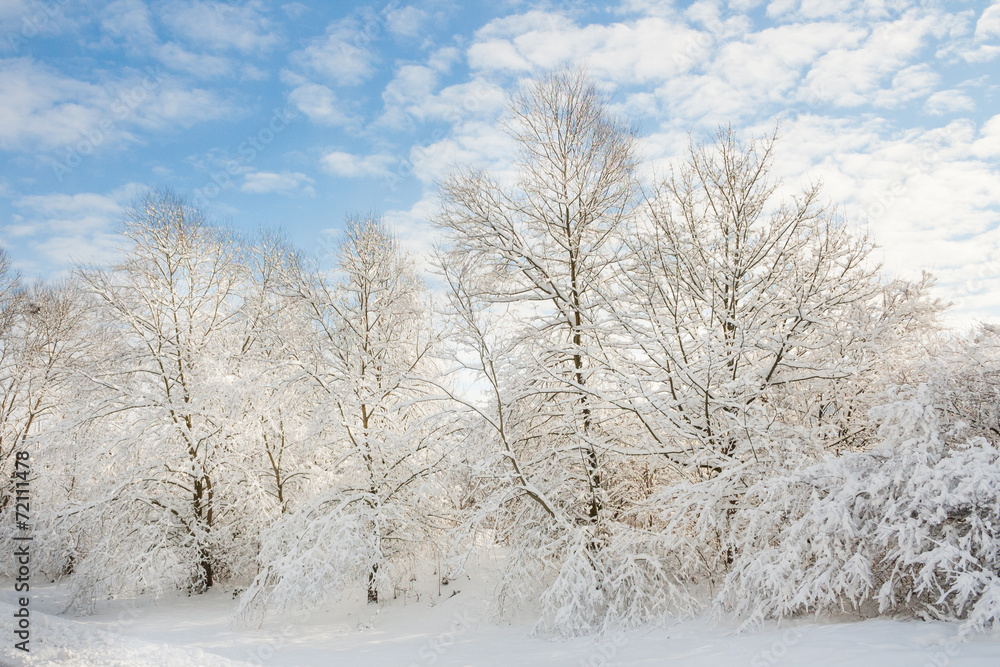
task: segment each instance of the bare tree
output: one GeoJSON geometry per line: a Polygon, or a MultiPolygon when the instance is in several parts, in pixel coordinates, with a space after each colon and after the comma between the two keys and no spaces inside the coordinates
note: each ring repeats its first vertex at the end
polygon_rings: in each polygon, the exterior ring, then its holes
{"type": "Polygon", "coordinates": [[[24,288],[20,286],[16,275],[9,272],[6,257],[0,252],[0,468],[4,473],[4,481],[0,495],[0,510],[6,508],[11,497],[9,464],[15,452],[35,448],[32,442],[47,424],[43,423],[55,419],[60,402],[69,399],[66,393],[74,373],[74,366],[84,347],[80,338],[84,309],[80,294],[69,285],[47,286],[40,283],[24,288]]]}
{"type": "Polygon", "coordinates": [[[627,353],[616,377],[625,384],[623,406],[639,417],[661,453],[683,469],[711,476],[751,458],[760,458],[770,439],[787,437],[780,428],[808,428],[807,439],[820,447],[848,447],[864,434],[867,410],[857,402],[870,393],[874,373],[890,347],[905,344],[907,333],[922,329],[938,308],[925,300],[928,283],[883,282],[872,256],[873,243],[849,228],[821,198],[816,185],[787,200],[777,198],[778,184],[769,176],[775,136],[743,143],[727,128],[710,145],[692,146],[686,163],[650,192],[646,200],[644,224],[638,225],[617,278],[619,306],[610,311],[621,325],[627,353]]]}
{"type": "Polygon", "coordinates": [[[620,224],[632,213],[635,196],[635,129],[612,115],[606,95],[581,71],[567,70],[548,74],[510,99],[506,129],[516,146],[516,183],[502,183],[483,171],[468,170],[451,177],[443,186],[444,209],[437,223],[449,233],[449,248],[442,261],[451,266],[452,276],[462,273],[462,297],[481,304],[509,306],[508,324],[518,328],[515,345],[529,360],[530,392],[538,398],[543,415],[525,441],[557,454],[559,466],[580,467],[584,492],[571,492],[584,502],[580,512],[571,510],[576,518],[597,524],[605,498],[600,461],[602,434],[595,417],[595,397],[589,389],[594,380],[599,300],[598,287],[614,268],[620,224]]]}
{"type": "Polygon", "coordinates": [[[164,543],[192,556],[189,586],[199,592],[214,586],[220,564],[218,545],[226,539],[216,529],[232,520],[219,496],[226,488],[218,482],[224,471],[223,463],[233,444],[225,437],[232,418],[224,398],[226,366],[242,299],[238,291],[246,273],[239,256],[240,245],[219,228],[208,225],[202,214],[169,192],[151,192],[127,210],[122,233],[133,243],[122,263],[109,270],[81,271],[84,284],[102,302],[107,322],[119,332],[122,352],[114,367],[102,369],[97,381],[105,390],[105,407],[93,416],[105,420],[123,410],[131,413],[123,427],[132,431],[131,448],[143,450],[138,456],[143,471],[132,470],[130,483],[122,486],[118,501],[146,507],[151,521],[165,524],[164,543]]]}
{"type": "Polygon", "coordinates": [[[317,457],[322,463],[314,493],[273,527],[262,548],[260,574],[242,597],[237,616],[244,621],[260,620],[266,611],[302,605],[313,606],[339,596],[347,586],[363,582],[369,603],[378,603],[393,576],[403,576],[408,559],[431,548],[441,492],[435,480],[445,455],[441,432],[453,427],[436,418],[438,412],[430,407],[436,391],[426,379],[433,375],[432,349],[438,340],[430,325],[429,297],[414,267],[380,216],[349,219],[338,254],[338,280],[327,279],[317,271],[301,273],[297,296],[311,315],[313,354],[293,360],[315,390],[310,397],[317,415],[315,437],[324,444],[317,457]]]}
{"type": "MultiPolygon", "coordinates": [[[[24,370],[19,336],[16,327],[19,313],[23,310],[24,298],[18,274],[12,270],[9,257],[4,250],[0,248],[0,386],[3,392],[0,398],[0,469],[5,479],[9,478],[8,462],[14,453],[17,445],[22,443],[25,434],[19,409],[19,385],[23,380],[24,370]]],[[[9,500],[6,489],[0,504],[5,508],[9,500]]]]}

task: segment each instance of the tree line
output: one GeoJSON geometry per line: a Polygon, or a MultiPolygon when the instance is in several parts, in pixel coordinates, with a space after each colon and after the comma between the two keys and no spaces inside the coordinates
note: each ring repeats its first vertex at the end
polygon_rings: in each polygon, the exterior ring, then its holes
{"type": "MultiPolygon", "coordinates": [[[[378,605],[408,590],[427,563],[445,562],[435,576],[457,576],[471,554],[489,549],[501,554],[497,606],[541,600],[539,628],[572,635],[718,605],[752,621],[809,611],[850,609],[865,615],[904,612],[990,625],[998,615],[1000,378],[999,330],[986,324],[965,336],[943,330],[929,275],[917,282],[886,278],[874,258],[874,243],[841,218],[816,185],[786,197],[771,174],[775,135],[743,140],[725,127],[658,179],[645,176],[636,128],[615,114],[606,95],[580,71],[549,72],[510,97],[504,127],[516,148],[509,173],[465,168],[441,183],[434,291],[378,215],[348,219],[332,273],[272,232],[249,237],[206,221],[203,212],[167,190],[149,191],[122,214],[122,258],[112,267],[81,266],[64,283],[23,285],[0,253],[0,464],[8,481],[16,451],[32,452],[37,550],[44,575],[70,582],[73,609],[84,612],[111,595],[240,587],[236,619],[255,624],[271,611],[326,605],[356,590],[378,605]]],[[[11,481],[0,492],[0,513],[12,513],[11,481]]],[[[13,521],[3,520],[0,541],[11,541],[13,521]]]]}

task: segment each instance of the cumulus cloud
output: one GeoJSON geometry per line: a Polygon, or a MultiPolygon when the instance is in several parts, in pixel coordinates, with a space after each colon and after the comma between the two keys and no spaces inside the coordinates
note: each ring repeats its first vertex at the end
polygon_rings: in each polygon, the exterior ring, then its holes
{"type": "Polygon", "coordinates": [[[410,37],[415,37],[420,36],[424,22],[428,19],[428,14],[424,11],[413,6],[407,6],[391,10],[386,16],[387,29],[392,33],[399,35],[410,37]]]}
{"type": "Polygon", "coordinates": [[[330,23],[327,27],[325,36],[312,40],[308,46],[292,55],[291,60],[303,69],[331,83],[343,86],[360,84],[374,75],[376,56],[369,46],[371,38],[365,31],[365,23],[353,16],[330,23]]]}
{"type": "MultiPolygon", "coordinates": [[[[680,21],[655,17],[646,17],[630,21],[580,26],[565,15],[534,11],[520,15],[493,20],[477,32],[473,43],[468,50],[468,61],[473,70],[523,72],[529,72],[573,62],[586,62],[594,75],[605,79],[640,83],[665,79],[690,69],[704,61],[717,38],[709,31],[692,27],[680,21]]],[[[723,23],[718,29],[724,33],[728,28],[723,23]]]]}
{"type": "Polygon", "coordinates": [[[975,101],[962,91],[954,89],[937,91],[927,99],[924,105],[924,110],[928,113],[934,115],[942,115],[964,111],[974,111],[976,107],[975,101]]]}
{"type": "MultiPolygon", "coordinates": [[[[13,231],[26,238],[24,243],[39,259],[43,258],[51,264],[66,270],[75,262],[107,264],[116,260],[122,239],[115,229],[123,206],[127,204],[141,188],[138,184],[129,183],[108,193],[83,192],[74,194],[57,193],[16,197],[13,204],[15,210],[13,231]]],[[[36,260],[15,257],[18,266],[30,274],[37,269],[36,260]]]]}
{"type": "Polygon", "coordinates": [[[985,160],[991,160],[995,163],[1000,161],[1000,113],[986,121],[981,127],[979,136],[975,139],[970,148],[972,155],[985,160]]]}
{"type": "Polygon", "coordinates": [[[357,155],[341,151],[332,151],[327,153],[321,158],[320,163],[323,170],[332,175],[347,178],[361,178],[383,176],[389,174],[389,167],[394,161],[390,156],[378,154],[368,155],[357,155]]]}
{"type": "Polygon", "coordinates": [[[313,83],[306,83],[295,88],[289,95],[289,102],[311,120],[318,123],[335,126],[348,124],[354,119],[353,115],[346,109],[346,105],[339,100],[334,92],[328,87],[313,83]]]}
{"type": "Polygon", "coordinates": [[[895,97],[890,93],[881,103],[891,106],[898,97],[906,98],[907,90],[927,88],[925,82],[915,80],[928,75],[926,68],[908,81],[902,71],[912,65],[931,37],[942,34],[951,20],[940,14],[911,12],[894,21],[877,24],[863,41],[848,43],[821,56],[811,67],[807,77],[807,93],[822,102],[843,107],[861,106],[870,103],[872,94],[880,91],[898,89],[899,93],[895,97]],[[900,76],[904,79],[893,79],[900,76]]]}
{"type": "Polygon", "coordinates": [[[260,2],[252,1],[241,5],[200,0],[186,2],[173,2],[163,10],[163,19],[177,34],[198,45],[217,51],[232,49],[245,54],[266,52],[279,43],[280,39],[270,19],[266,17],[264,5],[260,2]]]}
{"type": "Polygon", "coordinates": [[[313,179],[303,173],[285,171],[279,172],[256,171],[245,175],[243,184],[240,189],[244,192],[256,194],[278,193],[283,194],[290,194],[294,192],[301,191],[307,194],[315,194],[310,184],[314,183],[313,179]]]}
{"type": "Polygon", "coordinates": [[[979,41],[986,41],[1000,38],[1000,2],[995,2],[988,7],[983,12],[976,24],[975,33],[975,38],[979,41]]]}

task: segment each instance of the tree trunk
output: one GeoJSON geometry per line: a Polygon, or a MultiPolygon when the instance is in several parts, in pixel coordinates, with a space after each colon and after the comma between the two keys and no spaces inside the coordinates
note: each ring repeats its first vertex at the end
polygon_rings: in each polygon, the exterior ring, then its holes
{"type": "Polygon", "coordinates": [[[368,586],[367,595],[368,603],[378,603],[378,593],[376,585],[376,579],[378,571],[378,563],[373,563],[368,574],[368,586]]]}

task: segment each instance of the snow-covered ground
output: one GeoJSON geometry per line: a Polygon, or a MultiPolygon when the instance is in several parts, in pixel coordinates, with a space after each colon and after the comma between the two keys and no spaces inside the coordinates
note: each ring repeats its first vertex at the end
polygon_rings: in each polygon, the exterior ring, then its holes
{"type": "MultiPolygon", "coordinates": [[[[735,623],[702,618],[605,636],[558,641],[530,635],[530,621],[496,625],[483,612],[484,587],[464,579],[419,600],[399,598],[377,612],[359,600],[346,602],[336,611],[268,618],[259,630],[233,630],[227,617],[234,604],[232,595],[220,590],[198,597],[173,596],[154,601],[113,601],[101,605],[97,614],[82,618],[56,616],[65,599],[65,590],[53,585],[38,588],[32,600],[31,654],[15,651],[9,630],[0,652],[0,664],[15,666],[28,665],[219,667],[237,665],[325,666],[330,665],[566,665],[638,665],[770,667],[780,665],[850,665],[854,667],[891,667],[1000,666],[1000,633],[974,636],[967,641],[957,641],[957,624],[883,620],[803,619],[749,633],[737,633],[735,623]]],[[[4,584],[0,610],[8,628],[14,611],[12,587],[4,584]]]]}

